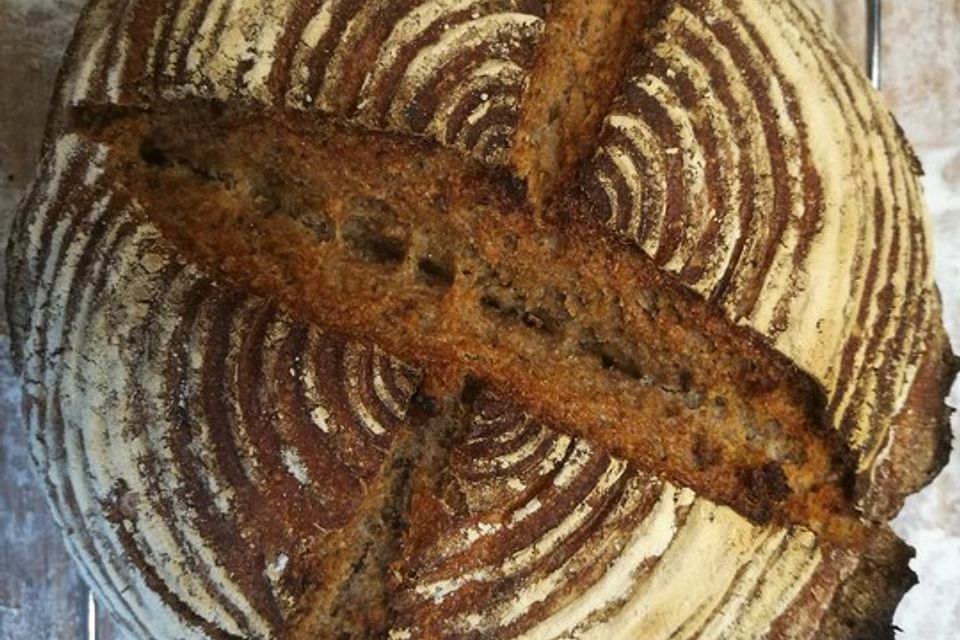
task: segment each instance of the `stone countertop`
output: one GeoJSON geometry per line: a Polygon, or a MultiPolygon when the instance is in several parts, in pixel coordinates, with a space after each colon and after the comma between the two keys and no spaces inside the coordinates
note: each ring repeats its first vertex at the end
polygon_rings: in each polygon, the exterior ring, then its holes
{"type": "MultiPolygon", "coordinates": [[[[936,274],[943,298],[945,321],[954,345],[960,345],[960,15],[960,0],[883,0],[882,90],[925,166],[924,184],[932,220],[936,274]]],[[[101,612],[97,612],[62,546],[30,464],[24,429],[18,414],[19,393],[11,374],[4,320],[0,319],[0,638],[8,640],[89,638],[87,629],[96,627],[96,640],[116,640],[122,637],[101,612]]],[[[0,244],[3,248],[13,208],[31,180],[47,106],[60,59],[82,0],[0,0],[0,244]]],[[[892,527],[918,550],[912,565],[921,583],[907,594],[894,619],[904,640],[952,640],[960,627],[960,454],[954,452],[946,469],[929,488],[910,499],[892,527]]],[[[858,57],[864,50],[864,0],[818,0],[858,57]]],[[[960,406],[959,384],[951,393],[951,405],[960,406]]],[[[960,420],[955,415],[952,426],[957,433],[960,420]]],[[[0,259],[0,282],[3,278],[4,261],[0,259]]],[[[3,309],[3,292],[0,286],[0,305],[3,309]]]]}

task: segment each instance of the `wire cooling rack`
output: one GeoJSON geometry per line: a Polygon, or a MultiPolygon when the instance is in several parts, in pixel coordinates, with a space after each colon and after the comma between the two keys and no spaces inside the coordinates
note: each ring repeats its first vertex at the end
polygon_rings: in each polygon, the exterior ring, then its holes
{"type": "Polygon", "coordinates": [[[866,74],[875,88],[879,89],[881,85],[881,37],[882,33],[881,20],[881,8],[882,0],[866,0],[866,74]]]}
{"type": "MultiPolygon", "coordinates": [[[[866,74],[873,86],[879,90],[881,84],[881,47],[882,25],[881,16],[882,0],[865,0],[866,6],[866,37],[865,64],[866,74]]],[[[92,593],[88,590],[87,597],[87,609],[86,640],[103,640],[103,635],[98,633],[98,604],[92,593]]]]}

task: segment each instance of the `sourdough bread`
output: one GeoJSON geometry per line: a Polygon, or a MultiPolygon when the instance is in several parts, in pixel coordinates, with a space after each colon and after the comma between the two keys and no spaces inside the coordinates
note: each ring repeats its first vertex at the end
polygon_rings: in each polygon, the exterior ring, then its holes
{"type": "Polygon", "coordinates": [[[34,457],[70,551],[102,600],[123,624],[143,638],[674,638],[890,638],[893,609],[911,583],[910,552],[885,523],[945,462],[949,444],[944,397],[957,367],[942,326],[915,159],[891,115],[805,0],[575,0],[232,1],[95,0],[85,9],[60,75],[38,177],[17,215],[8,253],[8,311],[34,457]]]}

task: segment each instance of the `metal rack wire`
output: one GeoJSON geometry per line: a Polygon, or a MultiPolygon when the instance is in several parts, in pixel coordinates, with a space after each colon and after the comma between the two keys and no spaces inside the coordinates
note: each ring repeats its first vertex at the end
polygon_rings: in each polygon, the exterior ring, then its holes
{"type": "Polygon", "coordinates": [[[866,74],[875,88],[879,89],[881,85],[881,10],[882,0],[866,0],[866,74]]]}

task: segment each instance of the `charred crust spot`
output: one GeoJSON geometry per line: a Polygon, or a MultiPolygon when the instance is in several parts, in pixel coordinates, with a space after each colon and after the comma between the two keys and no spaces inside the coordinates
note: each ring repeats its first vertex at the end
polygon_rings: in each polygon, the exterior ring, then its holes
{"type": "Polygon", "coordinates": [[[422,106],[416,103],[412,103],[404,109],[404,120],[413,132],[422,132],[427,126],[431,119],[431,114],[426,111],[422,106]]]}
{"type": "Polygon", "coordinates": [[[437,399],[425,394],[422,390],[418,390],[411,398],[410,403],[411,412],[416,416],[425,417],[430,417],[438,415],[440,410],[437,399]]]}
{"type": "Polygon", "coordinates": [[[527,185],[526,180],[503,168],[499,168],[491,171],[491,176],[493,184],[497,187],[505,194],[506,198],[516,204],[525,202],[527,197],[527,185]]]}
{"type": "Polygon", "coordinates": [[[419,278],[429,286],[448,288],[453,285],[455,278],[455,267],[450,258],[445,256],[429,254],[420,258],[417,262],[417,274],[419,278]]]}
{"type": "Polygon", "coordinates": [[[691,453],[693,457],[695,466],[701,471],[703,471],[718,464],[722,461],[722,453],[719,447],[712,445],[706,436],[702,434],[698,434],[694,439],[691,449],[691,453]]]}
{"type": "Polygon", "coordinates": [[[768,462],[761,465],[741,468],[738,474],[740,483],[745,491],[745,498],[750,504],[758,506],[755,515],[759,521],[765,521],[769,519],[772,505],[781,502],[790,495],[791,491],[782,467],[778,463],[768,462]]]}
{"type": "Polygon", "coordinates": [[[398,222],[397,214],[385,201],[374,198],[360,197],[353,200],[351,214],[344,222],[341,228],[341,238],[364,260],[378,264],[399,264],[405,260],[409,244],[409,230],[398,222]]]}
{"type": "Polygon", "coordinates": [[[487,395],[487,384],[480,378],[473,375],[467,375],[464,380],[459,398],[460,403],[464,408],[475,409],[478,403],[484,395],[487,395]]]}
{"type": "Polygon", "coordinates": [[[312,235],[317,241],[326,242],[334,238],[335,234],[334,224],[328,215],[322,211],[316,209],[308,210],[299,209],[291,213],[291,218],[301,223],[312,235]]]}
{"type": "Polygon", "coordinates": [[[622,350],[611,344],[600,339],[596,331],[591,328],[584,332],[579,341],[579,346],[583,352],[596,358],[602,369],[615,372],[628,378],[641,381],[645,376],[639,364],[622,350]]]}
{"type": "Polygon", "coordinates": [[[139,156],[143,162],[150,166],[161,168],[170,166],[172,163],[166,152],[157,145],[156,141],[146,138],[141,141],[139,148],[139,156]]]}
{"type": "Polygon", "coordinates": [[[746,395],[762,395],[770,392],[777,388],[778,384],[775,376],[771,375],[769,371],[765,371],[757,362],[751,359],[742,359],[739,364],[738,378],[740,381],[740,389],[746,395]]]}

